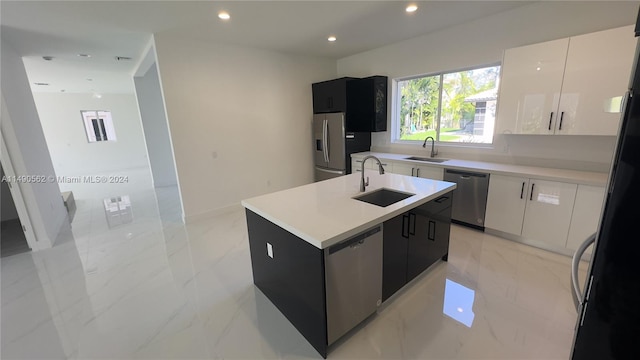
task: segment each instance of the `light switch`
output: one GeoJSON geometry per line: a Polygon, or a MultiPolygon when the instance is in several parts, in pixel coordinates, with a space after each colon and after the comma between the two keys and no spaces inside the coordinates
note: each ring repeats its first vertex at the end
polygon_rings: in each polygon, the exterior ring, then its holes
{"type": "Polygon", "coordinates": [[[273,248],[271,244],[269,243],[265,244],[267,245],[267,252],[269,257],[272,258],[273,258],[273,248]]]}

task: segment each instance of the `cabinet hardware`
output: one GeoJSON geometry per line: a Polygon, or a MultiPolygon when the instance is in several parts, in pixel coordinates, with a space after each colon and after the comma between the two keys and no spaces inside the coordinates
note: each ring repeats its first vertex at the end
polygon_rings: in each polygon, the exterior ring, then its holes
{"type": "Polygon", "coordinates": [[[408,217],[407,215],[403,215],[402,224],[402,237],[407,238],[409,238],[409,233],[407,223],[408,217]],[[406,236],[405,233],[405,229],[406,231],[406,236]]]}
{"type": "Polygon", "coordinates": [[[436,224],[434,221],[430,220],[429,219],[428,234],[428,240],[435,241],[435,228],[436,224]]]}
{"type": "Polygon", "coordinates": [[[416,170],[412,167],[411,171],[412,170],[411,176],[413,177],[414,175],[414,170],[416,170]]]}
{"type": "Polygon", "coordinates": [[[448,198],[448,196],[443,196],[433,201],[437,202],[435,203],[442,203],[442,202],[447,200],[448,198]]]}
{"type": "Polygon", "coordinates": [[[552,119],[554,112],[551,112],[549,120],[548,130],[549,130],[550,132],[551,128],[552,119]]]}
{"type": "Polygon", "coordinates": [[[561,115],[559,125],[559,130],[562,130],[562,126],[564,114],[564,112],[561,112],[561,115]]]}
{"type": "Polygon", "coordinates": [[[535,184],[533,183],[532,182],[530,197],[530,201],[534,200],[533,199],[533,192],[535,184]]]}
{"type": "Polygon", "coordinates": [[[419,177],[420,176],[419,173],[420,168],[416,168],[416,176],[419,177]]]}
{"type": "Polygon", "coordinates": [[[410,229],[409,234],[411,235],[415,235],[416,221],[416,216],[414,213],[410,213],[409,216],[409,225],[410,229]],[[414,225],[411,225],[412,224],[414,225]]]}
{"type": "Polygon", "coordinates": [[[521,191],[520,198],[523,199],[525,185],[525,181],[524,183],[523,181],[521,191]]]}

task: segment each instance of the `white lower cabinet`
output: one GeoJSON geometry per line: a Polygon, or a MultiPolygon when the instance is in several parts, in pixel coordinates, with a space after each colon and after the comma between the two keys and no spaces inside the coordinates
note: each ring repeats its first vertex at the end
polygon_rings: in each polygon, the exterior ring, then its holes
{"type": "Polygon", "coordinates": [[[442,167],[434,167],[418,165],[409,164],[402,162],[393,162],[390,172],[403,175],[412,176],[423,178],[438,180],[443,180],[444,175],[444,171],[442,167]]]}
{"type": "Polygon", "coordinates": [[[492,174],[490,180],[486,212],[485,225],[488,228],[515,235],[532,242],[543,244],[550,248],[561,250],[565,247],[570,226],[577,188],[575,184],[521,177],[492,174]]]}
{"type": "Polygon", "coordinates": [[[490,176],[485,219],[485,227],[497,230],[503,232],[516,235],[521,235],[526,202],[526,197],[529,187],[529,178],[491,174],[490,176]]]}
{"type": "MultiPolygon", "coordinates": [[[[583,185],[578,185],[577,193],[572,217],[566,244],[566,249],[575,250],[590,236],[597,231],[597,227],[599,223],[602,211],[605,193],[605,187],[583,185]]],[[[585,253],[590,253],[591,248],[585,253]]]]}
{"type": "MultiPolygon", "coordinates": [[[[361,172],[362,166],[362,162],[364,157],[352,157],[352,173],[361,172]]],[[[365,169],[369,169],[378,170],[378,164],[375,159],[369,158],[365,165],[365,169]]],[[[391,163],[385,159],[380,159],[381,162],[385,171],[391,172],[391,163]]]]}
{"type": "Polygon", "coordinates": [[[553,248],[561,249],[565,247],[567,237],[571,220],[577,188],[576,184],[534,179],[530,179],[529,194],[526,205],[522,231],[522,237],[533,240],[537,242],[541,242],[553,248]]]}

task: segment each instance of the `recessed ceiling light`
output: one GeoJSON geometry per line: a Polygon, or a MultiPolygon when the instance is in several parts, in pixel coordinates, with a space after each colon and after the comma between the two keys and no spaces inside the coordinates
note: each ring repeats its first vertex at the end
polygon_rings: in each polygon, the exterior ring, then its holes
{"type": "Polygon", "coordinates": [[[89,54],[78,53],[80,54],[76,55],[79,57],[89,58],[92,56],[89,54]]]}
{"type": "Polygon", "coordinates": [[[42,56],[42,57],[44,60],[49,61],[53,60],[54,57],[52,56],[42,56]]]}
{"type": "Polygon", "coordinates": [[[334,42],[338,39],[334,36],[329,36],[327,40],[330,42],[334,42]]]}
{"type": "Polygon", "coordinates": [[[230,18],[230,17],[229,13],[225,12],[226,11],[222,11],[218,13],[218,17],[223,20],[229,20],[230,18]]]}
{"type": "Polygon", "coordinates": [[[414,12],[418,9],[417,5],[413,4],[410,5],[406,7],[406,12],[414,12]]]}
{"type": "Polygon", "coordinates": [[[43,86],[47,86],[51,85],[49,83],[39,82],[35,82],[34,85],[43,86]]]}
{"type": "Polygon", "coordinates": [[[132,59],[131,57],[123,56],[115,56],[115,59],[118,61],[127,61],[132,59]]]}
{"type": "Polygon", "coordinates": [[[88,78],[85,80],[90,82],[94,80],[91,78],[88,78]]]}

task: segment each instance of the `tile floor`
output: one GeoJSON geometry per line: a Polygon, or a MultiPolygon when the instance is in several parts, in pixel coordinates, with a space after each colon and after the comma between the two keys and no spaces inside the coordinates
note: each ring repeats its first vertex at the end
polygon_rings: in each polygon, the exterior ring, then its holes
{"type": "MultiPolygon", "coordinates": [[[[142,358],[202,359],[321,358],[316,352],[252,283],[252,279],[244,213],[240,210],[186,226],[180,223],[179,202],[175,188],[151,189],[149,181],[141,180],[117,187],[74,192],[78,207],[71,229],[62,234],[55,247],[44,251],[14,255],[1,259],[1,358],[6,359],[19,358],[123,359],[142,358]],[[109,227],[104,208],[103,197],[129,195],[133,221],[109,227]]],[[[380,308],[378,312],[333,347],[328,355],[332,359],[569,359],[576,314],[570,296],[569,258],[454,225],[452,229],[449,262],[439,262],[380,308]]]]}

